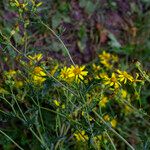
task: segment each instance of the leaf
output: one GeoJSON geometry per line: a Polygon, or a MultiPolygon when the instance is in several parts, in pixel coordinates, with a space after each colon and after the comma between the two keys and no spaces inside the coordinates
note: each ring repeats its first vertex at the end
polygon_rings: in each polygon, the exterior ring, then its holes
{"type": "Polygon", "coordinates": [[[58,27],[59,23],[60,24],[62,20],[62,16],[58,11],[52,18],[52,27],[54,28],[58,27]]]}
{"type": "Polygon", "coordinates": [[[80,0],[79,6],[80,5],[82,7],[84,7],[87,13],[91,14],[95,11],[96,7],[96,6],[92,1],[88,0],[80,0]]]}
{"type": "Polygon", "coordinates": [[[113,48],[119,48],[117,49],[121,48],[121,44],[119,43],[114,35],[115,34],[110,33],[108,34],[109,40],[110,38],[109,45],[113,48]]]}

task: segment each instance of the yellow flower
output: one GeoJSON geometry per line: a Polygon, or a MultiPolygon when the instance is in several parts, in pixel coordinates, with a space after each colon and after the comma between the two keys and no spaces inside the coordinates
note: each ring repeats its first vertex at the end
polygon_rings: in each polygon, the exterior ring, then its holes
{"type": "Polygon", "coordinates": [[[105,121],[110,122],[111,126],[115,128],[117,124],[117,123],[116,119],[111,119],[109,115],[107,114],[103,117],[105,121]]]}
{"type": "Polygon", "coordinates": [[[110,63],[111,58],[112,60],[111,55],[110,53],[105,53],[107,52],[103,51],[102,54],[99,55],[100,60],[101,64],[103,64],[106,68],[111,69],[112,67],[112,65],[110,63]]]}
{"type": "Polygon", "coordinates": [[[106,73],[101,73],[95,77],[98,79],[101,79],[99,78],[104,79],[106,78],[107,80],[108,76],[106,73]]]}
{"type": "Polygon", "coordinates": [[[29,4],[27,3],[21,3],[17,1],[19,0],[15,0],[15,4],[17,7],[24,8],[29,4]]]}
{"type": "Polygon", "coordinates": [[[33,56],[30,55],[27,57],[31,59],[30,64],[32,64],[34,60],[34,62],[36,62],[40,61],[43,57],[44,56],[40,53],[38,54],[36,54],[33,56]]]}
{"type": "Polygon", "coordinates": [[[110,61],[104,60],[99,61],[102,63],[100,64],[103,64],[106,68],[111,69],[112,67],[112,65],[108,62],[110,61]]]}
{"type": "Polygon", "coordinates": [[[32,75],[33,81],[35,84],[41,84],[46,80],[45,75],[46,77],[46,74],[41,67],[35,67],[32,75]]]}
{"type": "Polygon", "coordinates": [[[115,128],[117,124],[117,123],[116,119],[112,119],[110,122],[113,128],[115,128]]]}
{"type": "Polygon", "coordinates": [[[74,134],[75,138],[76,136],[77,141],[85,142],[89,139],[88,135],[86,135],[84,130],[80,131],[79,133],[79,131],[75,133],[74,134]]]}
{"type": "Polygon", "coordinates": [[[96,63],[92,64],[93,70],[96,72],[100,70],[100,66],[95,64],[96,63]]]}
{"type": "Polygon", "coordinates": [[[23,86],[23,82],[21,81],[15,81],[15,84],[16,88],[21,88],[23,86]]]}
{"type": "Polygon", "coordinates": [[[60,102],[57,100],[55,100],[53,101],[56,106],[59,107],[60,106],[60,102]]]}
{"type": "Polygon", "coordinates": [[[17,73],[18,72],[14,70],[10,70],[6,73],[8,76],[9,77],[14,77],[17,73]]]}
{"type": "Polygon", "coordinates": [[[110,121],[110,116],[107,114],[103,117],[105,121],[110,121]]]}
{"type": "Polygon", "coordinates": [[[87,75],[88,71],[84,71],[85,67],[85,66],[80,67],[77,65],[75,66],[71,66],[69,69],[69,78],[74,78],[76,82],[78,82],[85,79],[83,78],[87,75]]]}
{"type": "Polygon", "coordinates": [[[104,97],[100,100],[99,105],[102,107],[106,107],[107,101],[108,103],[108,98],[106,97],[104,97]]]}
{"type": "Polygon", "coordinates": [[[101,64],[103,64],[106,68],[111,69],[112,68],[114,63],[117,62],[118,62],[118,56],[112,55],[114,54],[107,53],[104,51],[103,50],[102,54],[99,55],[100,60],[101,64]]]}
{"type": "Polygon", "coordinates": [[[105,77],[104,85],[114,86],[115,89],[119,88],[120,84],[121,85],[117,79],[115,73],[112,73],[112,74],[111,78],[105,77]]]}
{"type": "Polygon", "coordinates": [[[62,109],[64,109],[66,108],[65,104],[62,104],[61,108],[62,106],[62,109]]]}
{"type": "Polygon", "coordinates": [[[55,65],[51,72],[51,74],[53,77],[56,72],[59,66],[57,63],[56,67],[55,65]]]}
{"type": "Polygon", "coordinates": [[[92,140],[94,145],[92,145],[96,148],[94,149],[100,150],[101,148],[102,135],[97,135],[93,137],[92,140]]]}
{"type": "Polygon", "coordinates": [[[16,75],[17,75],[17,71],[13,70],[8,70],[10,71],[4,71],[4,77],[7,79],[15,79],[16,75]]]}
{"type": "Polygon", "coordinates": [[[119,76],[119,80],[120,82],[124,82],[125,85],[128,79],[131,83],[132,82],[134,81],[134,78],[125,71],[123,71],[117,70],[118,74],[119,72],[118,78],[119,76]]]}
{"type": "Polygon", "coordinates": [[[69,78],[70,70],[70,69],[65,66],[62,70],[61,68],[60,77],[59,75],[60,79],[61,79],[65,81],[70,82],[71,80],[70,76],[69,78]]]}
{"type": "Polygon", "coordinates": [[[40,67],[38,66],[36,67],[35,67],[33,72],[34,74],[42,76],[46,76],[46,73],[42,71],[44,70],[40,67]]]}
{"type": "Polygon", "coordinates": [[[107,52],[103,51],[102,54],[99,55],[99,57],[101,60],[105,60],[109,61],[111,58],[111,54],[109,53],[105,53],[107,52]]]}
{"type": "Polygon", "coordinates": [[[112,59],[114,62],[118,62],[118,56],[112,55],[112,59]]]}
{"type": "Polygon", "coordinates": [[[127,96],[127,91],[122,89],[121,92],[121,96],[122,98],[126,98],[127,96]]]}

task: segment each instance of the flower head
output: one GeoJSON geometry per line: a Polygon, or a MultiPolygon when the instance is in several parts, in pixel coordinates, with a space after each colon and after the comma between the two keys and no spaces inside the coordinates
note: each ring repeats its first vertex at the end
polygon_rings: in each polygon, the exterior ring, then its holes
{"type": "Polygon", "coordinates": [[[110,122],[112,127],[115,128],[117,124],[117,120],[116,119],[112,119],[110,122]]]}
{"type": "Polygon", "coordinates": [[[40,84],[42,83],[47,79],[45,78],[46,74],[41,67],[37,66],[38,67],[35,67],[33,72],[32,74],[33,82],[36,84],[40,84]]]}
{"type": "Polygon", "coordinates": [[[99,65],[96,65],[94,62],[92,65],[94,72],[96,72],[100,70],[101,69],[99,65]]]}
{"type": "Polygon", "coordinates": [[[85,142],[86,141],[89,139],[88,135],[86,135],[84,130],[80,131],[79,133],[79,131],[75,133],[74,134],[75,138],[76,136],[77,141],[85,142]]]}
{"type": "Polygon", "coordinates": [[[28,58],[30,59],[30,63],[32,66],[33,62],[39,62],[43,57],[44,56],[40,53],[38,54],[33,55],[35,56],[28,55],[28,58]]]}
{"type": "Polygon", "coordinates": [[[15,84],[16,88],[20,88],[23,87],[23,82],[21,81],[15,81],[15,84]]]}
{"type": "Polygon", "coordinates": [[[121,96],[122,98],[126,98],[128,93],[127,92],[127,91],[122,89],[121,92],[121,96]]]}
{"type": "Polygon", "coordinates": [[[106,105],[108,102],[108,98],[105,96],[104,96],[99,103],[100,106],[102,107],[106,107],[106,105]]]}
{"type": "Polygon", "coordinates": [[[105,60],[109,61],[111,58],[111,54],[109,53],[105,53],[107,52],[103,51],[102,54],[99,55],[99,57],[101,60],[105,60]]]}
{"type": "Polygon", "coordinates": [[[61,79],[67,82],[71,81],[71,79],[69,75],[70,75],[70,69],[65,66],[65,67],[61,69],[60,76],[59,75],[60,79],[61,79]]]}
{"type": "Polygon", "coordinates": [[[111,78],[107,77],[105,77],[104,85],[105,83],[105,85],[114,86],[115,89],[119,88],[120,84],[121,85],[118,80],[115,74],[116,73],[112,73],[112,74],[111,78]]]}
{"type": "Polygon", "coordinates": [[[86,66],[79,67],[81,66],[75,65],[77,66],[71,66],[69,69],[69,78],[74,78],[76,82],[81,82],[79,81],[84,80],[84,78],[88,73],[88,71],[84,71],[85,67],[86,66]]]}
{"type": "Polygon", "coordinates": [[[106,68],[111,69],[112,67],[111,63],[110,62],[112,58],[111,54],[109,53],[105,53],[107,52],[103,51],[102,54],[99,55],[100,60],[101,64],[103,64],[106,68]]]}
{"type": "Polygon", "coordinates": [[[60,106],[60,102],[57,100],[55,100],[53,101],[56,106],[59,107],[60,106]]]}
{"type": "Polygon", "coordinates": [[[101,135],[95,135],[95,137],[94,135],[92,139],[93,143],[93,144],[96,149],[100,149],[101,148],[101,144],[103,136],[101,135]]]}
{"type": "Polygon", "coordinates": [[[10,79],[10,78],[14,78],[16,76],[17,72],[18,71],[12,70],[8,70],[10,71],[5,72],[5,76],[10,79]]]}
{"type": "Polygon", "coordinates": [[[134,78],[125,71],[123,71],[117,70],[117,71],[119,75],[118,74],[119,80],[119,81],[124,83],[125,85],[127,82],[128,81],[133,82],[134,80],[134,78]]]}
{"type": "Polygon", "coordinates": [[[110,116],[107,114],[103,117],[105,121],[110,121],[110,116]]]}

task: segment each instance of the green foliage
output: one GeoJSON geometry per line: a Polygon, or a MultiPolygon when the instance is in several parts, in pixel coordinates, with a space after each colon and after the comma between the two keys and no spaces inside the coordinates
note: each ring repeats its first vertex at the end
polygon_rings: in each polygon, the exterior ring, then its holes
{"type": "Polygon", "coordinates": [[[69,2],[66,0],[61,1],[33,0],[27,0],[21,1],[17,0],[3,1],[0,1],[0,104],[0,148],[5,150],[26,149],[40,150],[59,149],[64,150],[77,149],[81,150],[94,149],[149,149],[150,139],[149,118],[150,106],[148,100],[150,96],[149,90],[150,82],[150,75],[148,70],[150,59],[150,41],[149,24],[150,22],[149,1],[142,0],[138,3],[127,1],[130,9],[124,18],[125,22],[119,20],[117,12],[119,3],[112,0],[103,3],[96,0],[82,0],[69,2]],[[114,17],[111,24],[107,18],[114,17]],[[146,12],[141,9],[142,4],[145,8],[146,12]],[[83,65],[79,62],[84,62],[91,61],[83,65]],[[116,30],[116,24],[120,24],[116,30]],[[132,15],[129,18],[128,14],[132,15]],[[136,19],[131,20],[132,17],[136,19]]]}

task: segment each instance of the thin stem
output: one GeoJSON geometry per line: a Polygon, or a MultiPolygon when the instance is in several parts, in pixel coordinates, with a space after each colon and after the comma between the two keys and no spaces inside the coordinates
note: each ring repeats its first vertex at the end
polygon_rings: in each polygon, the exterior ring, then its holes
{"type": "Polygon", "coordinates": [[[27,120],[22,110],[19,105],[15,96],[13,93],[12,88],[11,90],[13,98],[15,101],[19,109],[19,110],[21,113],[25,121],[27,121],[27,120]]]}
{"type": "Polygon", "coordinates": [[[83,93],[79,92],[80,95],[82,100],[83,100],[84,104],[85,104],[86,114],[86,118],[87,116],[88,123],[90,127],[90,129],[92,136],[94,136],[93,133],[92,127],[90,121],[90,115],[88,114],[88,110],[85,99],[82,94],[83,93]]]}
{"type": "Polygon", "coordinates": [[[9,116],[9,114],[0,109],[0,113],[1,112],[4,114],[9,116]]]}
{"type": "Polygon", "coordinates": [[[52,29],[42,21],[40,19],[41,24],[43,25],[52,32],[53,35],[58,39],[65,49],[73,65],[75,66],[75,64],[69,52],[69,51],[62,40],[61,39],[54,31],[53,29],[52,29]]]}
{"type": "Polygon", "coordinates": [[[37,96],[37,101],[39,112],[39,114],[42,125],[44,131],[45,133],[45,128],[43,119],[41,111],[40,105],[38,97],[37,96]]]}
{"type": "Polygon", "coordinates": [[[16,116],[18,118],[21,120],[23,120],[17,113],[15,109],[12,104],[8,101],[7,100],[4,96],[2,98],[0,95],[0,99],[1,98],[7,102],[10,106],[12,108],[13,112],[16,116]]]}
{"type": "Polygon", "coordinates": [[[114,143],[111,138],[107,132],[107,129],[105,133],[106,134],[110,141],[114,149],[115,150],[117,150],[114,143]]]}
{"type": "Polygon", "coordinates": [[[17,144],[13,139],[4,132],[1,130],[0,129],[0,133],[7,137],[10,141],[16,145],[20,150],[25,150],[17,144]]]}
{"type": "Polygon", "coordinates": [[[94,109],[93,111],[94,113],[105,125],[115,134],[122,140],[133,150],[135,150],[123,137],[119,134],[107,123],[105,121],[94,109]]]}
{"type": "Polygon", "coordinates": [[[20,52],[17,48],[13,46],[8,38],[2,34],[1,30],[0,33],[1,35],[8,43],[14,50],[15,51],[21,55],[22,55],[29,60],[31,60],[29,57],[20,52]]]}
{"type": "Polygon", "coordinates": [[[37,135],[31,127],[29,128],[30,130],[40,143],[44,146],[45,144],[37,135]]]}

